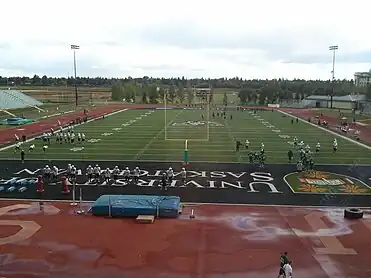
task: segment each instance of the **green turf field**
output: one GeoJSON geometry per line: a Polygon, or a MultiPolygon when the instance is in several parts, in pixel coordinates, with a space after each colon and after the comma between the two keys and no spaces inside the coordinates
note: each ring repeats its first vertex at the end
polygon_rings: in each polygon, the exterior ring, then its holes
{"type": "MultiPolygon", "coordinates": [[[[166,111],[162,110],[128,110],[106,118],[76,127],[74,132],[82,132],[86,134],[86,142],[82,144],[56,144],[54,137],[45,155],[41,153],[43,143],[38,140],[31,142],[37,145],[33,153],[28,153],[28,142],[24,147],[26,154],[26,159],[51,159],[98,160],[140,160],[163,161],[183,161],[184,141],[188,138],[189,158],[190,162],[195,161],[222,162],[248,162],[248,152],[243,149],[238,153],[235,152],[235,141],[239,140],[243,143],[247,138],[250,142],[250,150],[259,151],[261,143],[264,143],[267,156],[267,163],[287,163],[287,152],[292,146],[292,138],[296,136],[311,146],[313,151],[318,140],[322,147],[320,153],[315,155],[315,162],[319,164],[351,164],[356,163],[371,164],[370,150],[366,148],[338,137],[339,149],[337,153],[332,153],[332,141],[336,136],[304,122],[291,124],[291,118],[276,111],[258,112],[257,116],[248,111],[230,111],[226,120],[219,116],[214,118],[210,114],[210,121],[208,126],[205,122],[207,117],[204,110],[170,110],[166,111]],[[205,119],[201,119],[204,113],[205,119]]],[[[13,148],[0,151],[0,158],[13,159],[19,159],[19,154],[14,154],[13,148]]]]}

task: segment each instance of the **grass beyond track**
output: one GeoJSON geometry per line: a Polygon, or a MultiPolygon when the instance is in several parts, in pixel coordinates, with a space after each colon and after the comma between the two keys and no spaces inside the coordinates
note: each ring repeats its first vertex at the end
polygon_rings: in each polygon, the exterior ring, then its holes
{"type": "MultiPolygon", "coordinates": [[[[48,160],[61,159],[86,160],[140,160],[163,161],[183,161],[184,141],[188,139],[189,161],[222,162],[248,162],[248,152],[243,148],[239,153],[235,153],[235,141],[240,140],[242,144],[247,138],[250,142],[250,150],[259,151],[261,143],[264,143],[267,156],[267,163],[287,163],[287,152],[292,146],[292,141],[294,136],[310,145],[314,151],[316,143],[320,142],[322,147],[320,153],[315,154],[315,162],[319,164],[371,164],[371,152],[366,148],[338,137],[339,148],[337,153],[332,153],[332,141],[337,136],[303,122],[291,124],[291,118],[276,111],[267,111],[259,112],[255,115],[249,111],[240,111],[232,110],[228,112],[226,120],[219,116],[213,118],[211,111],[209,128],[200,116],[206,112],[202,110],[167,110],[165,118],[165,110],[128,110],[109,117],[76,127],[74,132],[84,132],[88,141],[83,144],[56,144],[54,137],[45,155],[42,152],[42,142],[38,140],[32,141],[37,146],[33,153],[28,153],[29,142],[24,147],[26,154],[26,159],[44,159],[48,160]]],[[[0,151],[0,158],[11,159],[19,159],[19,154],[14,154],[13,149],[0,151]]]]}

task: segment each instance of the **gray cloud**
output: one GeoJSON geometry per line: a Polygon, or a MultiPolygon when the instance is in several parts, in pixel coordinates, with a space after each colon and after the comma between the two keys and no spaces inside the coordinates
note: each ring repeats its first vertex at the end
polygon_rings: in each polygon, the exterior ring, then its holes
{"type": "MultiPolygon", "coordinates": [[[[137,39],[149,44],[177,47],[190,50],[200,50],[221,49],[234,60],[244,60],[239,55],[231,54],[227,54],[229,50],[249,50],[262,52],[270,60],[287,63],[318,64],[324,64],[331,63],[331,54],[328,50],[328,46],[327,41],[345,42],[342,34],[330,33],[326,29],[316,30],[303,30],[296,28],[296,30],[283,29],[279,29],[267,31],[261,31],[237,34],[210,32],[203,31],[194,24],[187,22],[170,22],[151,26],[144,29],[135,30],[132,35],[137,39]],[[317,54],[319,50],[321,52],[323,47],[323,53],[317,54]],[[307,54],[308,49],[313,52],[307,54]]],[[[368,51],[346,54],[339,53],[337,61],[344,63],[360,63],[370,59],[371,50],[368,51]]]]}

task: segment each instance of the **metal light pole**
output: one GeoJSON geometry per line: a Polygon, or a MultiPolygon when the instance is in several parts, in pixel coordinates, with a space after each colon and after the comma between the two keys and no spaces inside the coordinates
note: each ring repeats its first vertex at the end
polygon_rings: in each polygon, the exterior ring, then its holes
{"type": "Polygon", "coordinates": [[[80,48],[80,46],[76,45],[71,45],[71,50],[73,50],[73,54],[74,70],[74,79],[75,95],[75,100],[76,108],[78,105],[78,98],[77,81],[77,77],[76,60],[76,50],[79,50],[80,48]]]}
{"type": "Polygon", "coordinates": [[[330,101],[330,107],[332,110],[333,106],[333,100],[334,90],[335,72],[335,65],[336,51],[338,50],[338,46],[337,45],[333,45],[329,47],[329,50],[333,52],[332,65],[332,89],[330,101]]]}

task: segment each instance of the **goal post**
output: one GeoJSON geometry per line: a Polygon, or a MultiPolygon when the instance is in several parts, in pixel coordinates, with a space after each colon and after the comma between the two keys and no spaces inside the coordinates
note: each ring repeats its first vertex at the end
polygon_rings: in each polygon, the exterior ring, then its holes
{"type": "Polygon", "coordinates": [[[189,162],[188,157],[188,140],[185,140],[184,156],[184,163],[186,166],[189,162]]]}
{"type": "Polygon", "coordinates": [[[173,107],[169,107],[168,101],[168,97],[167,92],[165,92],[163,101],[164,103],[164,133],[165,141],[179,141],[183,142],[187,141],[187,143],[191,141],[206,142],[210,140],[210,88],[200,89],[196,88],[192,88],[193,103],[187,107],[181,107],[177,109],[187,109],[197,111],[203,110],[201,112],[203,119],[199,119],[201,118],[200,112],[197,112],[199,116],[196,121],[204,121],[205,131],[201,131],[201,138],[195,138],[184,136],[184,138],[172,138],[171,134],[175,132],[171,130],[170,122],[171,124],[174,119],[169,112],[173,110],[173,107]]]}

